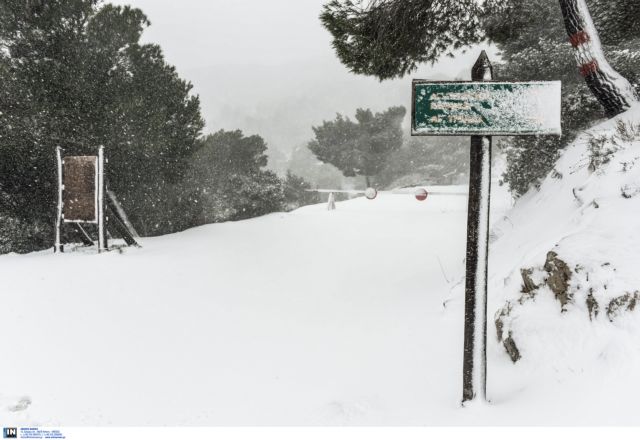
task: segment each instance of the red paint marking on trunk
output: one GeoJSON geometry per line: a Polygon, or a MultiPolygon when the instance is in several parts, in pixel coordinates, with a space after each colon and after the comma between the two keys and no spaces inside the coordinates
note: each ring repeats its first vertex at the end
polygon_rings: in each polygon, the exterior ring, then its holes
{"type": "Polygon", "coordinates": [[[598,62],[594,60],[590,62],[585,64],[583,64],[580,68],[580,74],[584,77],[585,77],[597,72],[599,68],[598,62]]]}
{"type": "Polygon", "coordinates": [[[579,31],[569,37],[571,45],[575,48],[581,45],[590,41],[590,37],[587,33],[586,31],[579,31]]]}

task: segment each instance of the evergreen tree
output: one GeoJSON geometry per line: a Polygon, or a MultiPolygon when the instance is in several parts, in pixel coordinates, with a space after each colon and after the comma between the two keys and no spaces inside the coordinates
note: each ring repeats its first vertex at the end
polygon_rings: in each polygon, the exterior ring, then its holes
{"type": "Polygon", "coordinates": [[[330,31],[334,38],[333,45],[340,60],[355,73],[376,76],[382,80],[397,77],[401,77],[415,69],[419,63],[436,62],[442,55],[449,54],[454,50],[482,40],[482,34],[479,19],[480,9],[476,0],[332,0],[324,6],[320,18],[324,26],[330,31]]]}
{"type": "Polygon", "coordinates": [[[382,187],[391,187],[418,186],[428,184],[446,185],[457,184],[468,175],[469,161],[469,137],[410,137],[400,149],[392,153],[385,167],[377,177],[377,183],[382,187]]]}
{"type": "Polygon", "coordinates": [[[365,176],[367,186],[370,186],[370,178],[376,175],[383,169],[390,154],[402,146],[402,135],[401,124],[406,112],[405,107],[391,107],[384,112],[375,114],[370,110],[360,109],[356,110],[356,121],[351,120],[339,114],[334,121],[326,121],[321,125],[313,128],[316,138],[309,143],[308,148],[323,162],[332,164],[342,171],[346,177],[353,177],[357,175],[365,176]]]}
{"type": "Polygon", "coordinates": [[[186,173],[187,158],[194,152],[203,125],[198,98],[190,95],[191,85],[179,78],[174,68],[165,63],[161,49],[156,45],[140,43],[141,34],[149,22],[141,10],[125,6],[102,5],[98,0],[5,0],[0,3],[0,164],[0,188],[11,197],[11,203],[0,206],[0,212],[28,223],[52,224],[56,193],[55,147],[61,146],[67,154],[96,154],[98,145],[104,145],[108,163],[106,168],[109,185],[118,195],[136,228],[145,235],[171,232],[185,227],[180,211],[182,195],[177,186],[186,173]]]}
{"type": "MultiPolygon", "coordinates": [[[[521,195],[552,171],[561,150],[574,139],[577,133],[583,130],[605,115],[603,110],[576,69],[571,47],[566,41],[567,37],[558,0],[511,0],[504,2],[497,0],[489,0],[485,5],[484,26],[488,36],[501,50],[502,64],[498,66],[499,78],[511,80],[562,80],[563,86],[562,109],[563,138],[543,137],[518,137],[499,142],[507,154],[507,170],[504,177],[514,194],[521,195]]],[[[587,0],[595,23],[601,36],[605,53],[619,72],[631,81],[637,88],[640,83],[640,59],[639,32],[637,28],[632,29],[628,23],[640,19],[640,5],[633,0],[587,0]],[[623,32],[616,30],[617,23],[623,32]],[[618,11],[626,11],[623,15],[618,11]]]]}
{"type": "Polygon", "coordinates": [[[285,209],[285,196],[283,183],[274,172],[265,170],[268,160],[266,155],[267,147],[263,139],[258,135],[246,136],[239,130],[231,131],[221,130],[213,134],[206,136],[197,152],[192,156],[187,186],[190,192],[188,198],[193,201],[190,214],[193,224],[201,224],[249,218],[285,209]]]}
{"type": "Polygon", "coordinates": [[[307,205],[318,203],[320,203],[320,195],[314,192],[310,192],[311,185],[304,179],[288,171],[284,182],[285,208],[288,211],[307,205]]]}
{"type": "MultiPolygon", "coordinates": [[[[563,80],[563,135],[562,139],[543,137],[514,138],[500,143],[507,148],[508,168],[505,178],[514,193],[521,194],[552,170],[560,150],[572,140],[576,133],[605,114],[592,90],[616,90],[598,85],[599,78],[588,87],[576,70],[573,50],[567,40],[567,28],[561,7],[576,0],[490,0],[468,4],[455,0],[332,0],[324,6],[321,19],[334,38],[333,44],[341,61],[355,72],[376,76],[381,79],[404,75],[416,68],[419,62],[436,62],[448,49],[432,50],[452,38],[448,48],[469,46],[485,38],[500,47],[503,64],[497,67],[498,80],[563,80]],[[445,20],[439,19],[444,10],[449,15],[445,20]]],[[[637,89],[640,82],[640,28],[636,25],[640,17],[640,3],[636,0],[586,0],[603,43],[604,51],[614,67],[637,89]]],[[[616,112],[625,109],[617,106],[616,112]]]]}

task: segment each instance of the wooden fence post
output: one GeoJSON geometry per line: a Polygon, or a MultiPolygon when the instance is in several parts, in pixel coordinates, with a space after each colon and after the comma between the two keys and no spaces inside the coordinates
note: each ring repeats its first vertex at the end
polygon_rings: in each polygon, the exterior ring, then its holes
{"type": "Polygon", "coordinates": [[[56,147],[57,176],[57,182],[58,190],[57,197],[58,197],[56,218],[54,248],[54,252],[63,252],[63,247],[61,243],[61,237],[63,218],[63,181],[62,172],[63,168],[61,147],[56,147]]]}
{"type": "Polygon", "coordinates": [[[97,195],[98,227],[98,252],[102,252],[108,250],[107,234],[105,222],[105,190],[104,167],[104,147],[100,145],[98,153],[98,168],[97,195]]]}

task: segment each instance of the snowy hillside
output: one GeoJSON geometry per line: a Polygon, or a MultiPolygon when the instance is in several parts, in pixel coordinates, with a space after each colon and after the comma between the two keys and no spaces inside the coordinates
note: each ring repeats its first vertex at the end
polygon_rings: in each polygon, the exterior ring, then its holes
{"type": "MultiPolygon", "coordinates": [[[[575,392],[575,405],[608,408],[592,420],[585,416],[592,411],[583,407],[585,421],[595,423],[639,423],[626,407],[640,391],[640,384],[632,378],[640,365],[640,310],[634,310],[640,297],[640,280],[639,263],[640,233],[637,220],[640,209],[640,109],[636,108],[590,129],[569,147],[538,191],[531,192],[517,202],[517,206],[494,225],[493,234],[489,314],[494,311],[497,326],[489,329],[490,334],[502,333],[503,343],[494,345],[492,352],[497,357],[508,349],[511,358],[518,359],[515,368],[505,365],[505,381],[513,381],[512,390],[526,395],[542,393],[542,388],[551,395],[563,390],[575,392]]],[[[573,409],[564,408],[564,420],[571,422],[573,409]]],[[[494,374],[489,379],[493,383],[504,380],[494,374]]]]}
{"type": "MultiPolygon", "coordinates": [[[[640,240],[635,218],[640,211],[640,163],[640,142],[618,140],[617,150],[590,172],[587,135],[568,150],[539,192],[529,194],[507,213],[511,200],[503,187],[495,187],[490,269],[489,316],[498,311],[504,339],[517,348],[520,358],[514,365],[492,322],[489,327],[488,394],[493,404],[460,408],[461,388],[466,197],[434,195],[422,204],[410,196],[382,195],[372,202],[362,198],[340,203],[330,213],[323,204],[241,222],[212,225],[145,241],[144,249],[98,255],[88,251],[54,255],[50,252],[0,257],[3,361],[0,365],[0,425],[227,425],[550,424],[619,424],[638,423],[633,400],[640,387],[630,376],[640,365],[640,311],[628,311],[639,283],[637,250],[640,240]],[[599,313],[589,318],[588,294],[598,303],[599,313]],[[550,250],[557,256],[544,267],[550,250]]],[[[593,129],[595,135],[614,135],[615,121],[593,129]]],[[[620,119],[640,119],[640,110],[623,115],[620,119]]],[[[602,142],[601,153],[612,143],[602,142]]]]}

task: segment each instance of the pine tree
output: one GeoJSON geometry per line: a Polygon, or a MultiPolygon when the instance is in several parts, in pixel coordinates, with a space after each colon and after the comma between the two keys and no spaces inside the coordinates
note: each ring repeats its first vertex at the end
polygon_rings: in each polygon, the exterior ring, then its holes
{"type": "MultiPolygon", "coordinates": [[[[608,106],[607,102],[620,102],[615,95],[630,96],[625,88],[605,87],[608,75],[595,75],[595,81],[586,76],[586,82],[578,75],[571,45],[567,41],[567,28],[560,5],[579,4],[578,0],[494,0],[463,2],[455,0],[380,0],[368,1],[334,0],[325,5],[320,19],[334,37],[333,44],[339,59],[353,71],[384,79],[407,74],[416,68],[418,63],[436,61],[451,48],[469,46],[483,39],[493,42],[501,51],[502,65],[497,66],[497,78],[503,80],[563,80],[563,139],[517,138],[501,144],[508,146],[509,166],[505,178],[514,193],[521,194],[551,171],[560,150],[570,142],[575,134],[596,119],[603,116],[603,109],[612,114],[625,110],[625,105],[608,106]],[[447,18],[440,17],[444,10],[447,18]],[[605,90],[604,96],[597,90],[605,90]]],[[[637,89],[640,82],[640,27],[636,26],[640,18],[640,3],[636,0],[586,0],[602,40],[604,52],[615,69],[637,89]]],[[[612,83],[619,84],[626,82],[621,79],[612,83]]]]}
{"type": "MultiPolygon", "coordinates": [[[[485,17],[483,21],[488,36],[501,50],[502,64],[498,66],[499,78],[510,80],[563,80],[562,116],[563,135],[560,139],[545,137],[531,137],[513,138],[500,142],[508,156],[505,180],[516,195],[521,195],[552,171],[560,151],[580,132],[605,115],[602,107],[576,69],[571,45],[566,43],[567,37],[559,2],[555,0],[489,0],[485,5],[485,17]]],[[[640,80],[640,50],[638,44],[639,30],[627,24],[640,18],[640,6],[633,0],[588,0],[597,29],[602,37],[604,52],[618,71],[638,87],[640,80]]]]}
{"type": "Polygon", "coordinates": [[[382,187],[416,186],[428,184],[433,184],[445,185],[456,184],[468,174],[469,162],[469,139],[464,137],[411,137],[406,139],[402,148],[392,153],[386,165],[377,177],[376,182],[382,187]]]}
{"type": "Polygon", "coordinates": [[[0,211],[26,222],[52,224],[56,193],[55,148],[60,145],[69,154],[95,154],[98,146],[103,144],[109,161],[106,168],[109,185],[118,195],[136,228],[145,235],[170,232],[184,227],[179,210],[181,195],[179,190],[169,190],[184,177],[188,157],[192,154],[203,126],[198,98],[190,95],[191,85],[178,77],[175,68],[166,64],[159,46],[140,43],[141,34],[149,23],[142,11],[129,7],[103,5],[97,0],[6,0],[0,3],[0,162],[0,188],[11,197],[11,204],[0,206],[0,211]]]}
{"type": "MultiPolygon", "coordinates": [[[[506,26],[517,32],[517,27],[540,13],[518,0],[488,0],[484,3],[473,0],[332,0],[324,6],[320,19],[334,37],[333,45],[340,60],[354,72],[377,76],[381,80],[404,75],[414,70],[419,63],[436,62],[443,54],[451,54],[451,50],[472,45],[491,35],[491,27],[499,20],[505,20],[505,11],[512,12],[517,9],[530,9],[529,13],[510,14],[511,23],[506,26]]],[[[575,53],[584,77],[592,92],[611,116],[625,110],[638,99],[625,78],[612,69],[600,51],[598,33],[590,28],[591,19],[585,0],[559,0],[565,27],[572,43],[578,49],[575,53]]],[[[620,29],[613,32],[613,38],[624,36],[625,28],[633,28],[633,22],[623,18],[620,29]]],[[[609,25],[621,17],[623,9],[617,9],[615,13],[605,13],[610,9],[602,9],[609,25]]],[[[631,8],[632,16],[638,7],[634,4],[631,8]]],[[[620,3],[626,3],[630,0],[615,0],[620,3]]],[[[638,32],[632,29],[630,35],[638,32]]]]}
{"type": "Polygon", "coordinates": [[[285,207],[287,211],[296,209],[302,206],[318,203],[320,203],[320,197],[318,193],[310,192],[311,186],[306,180],[288,171],[284,183],[285,207]]]}
{"type": "Polygon", "coordinates": [[[213,134],[206,136],[190,162],[189,177],[185,186],[190,189],[188,198],[192,201],[190,210],[184,214],[191,217],[193,225],[249,218],[285,209],[285,193],[283,181],[274,173],[265,169],[268,159],[266,155],[267,145],[259,135],[245,136],[240,130],[230,131],[221,130],[213,134]]]}
{"type": "Polygon", "coordinates": [[[324,26],[330,31],[334,38],[333,45],[340,60],[355,73],[375,76],[382,80],[402,76],[414,70],[419,63],[435,62],[443,55],[451,54],[453,50],[482,40],[482,33],[479,21],[480,9],[476,0],[333,0],[324,5],[320,18],[324,26]]]}
{"type": "Polygon", "coordinates": [[[329,163],[341,170],[346,177],[353,177],[357,175],[365,176],[367,186],[371,185],[370,178],[376,175],[383,169],[390,154],[401,147],[403,138],[401,124],[406,112],[405,107],[392,107],[383,112],[374,114],[371,110],[357,109],[355,121],[338,114],[334,121],[326,121],[321,125],[313,128],[316,137],[307,146],[322,162],[329,163]]]}

